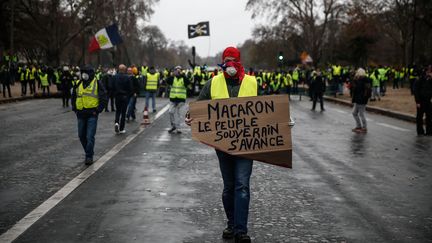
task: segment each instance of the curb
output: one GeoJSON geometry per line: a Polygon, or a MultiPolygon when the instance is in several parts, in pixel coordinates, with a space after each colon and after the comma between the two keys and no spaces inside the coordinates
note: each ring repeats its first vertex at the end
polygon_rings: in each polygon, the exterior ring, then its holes
{"type": "Polygon", "coordinates": [[[3,104],[12,103],[26,100],[33,99],[39,99],[56,98],[61,98],[60,94],[58,93],[54,93],[49,96],[43,96],[40,94],[35,95],[31,96],[22,96],[14,98],[0,99],[0,105],[3,104]]]}
{"type": "MultiPolygon", "coordinates": [[[[375,113],[406,121],[411,122],[416,122],[416,117],[412,115],[404,113],[394,111],[390,110],[367,105],[365,110],[375,113]]],[[[331,97],[325,96],[324,97],[325,100],[347,106],[352,107],[354,106],[351,102],[331,97]]]]}
{"type": "Polygon", "coordinates": [[[23,97],[12,98],[2,99],[0,100],[0,104],[4,104],[17,102],[25,100],[32,99],[35,97],[31,96],[25,96],[23,97]]]}

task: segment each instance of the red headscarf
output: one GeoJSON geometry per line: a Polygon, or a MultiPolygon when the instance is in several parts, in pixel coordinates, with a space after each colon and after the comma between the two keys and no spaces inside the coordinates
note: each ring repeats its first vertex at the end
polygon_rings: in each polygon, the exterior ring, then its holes
{"type": "Polygon", "coordinates": [[[225,78],[233,78],[238,79],[240,83],[244,78],[245,74],[244,68],[240,62],[240,52],[237,48],[233,47],[227,47],[223,52],[222,56],[222,60],[228,68],[230,66],[236,68],[237,72],[235,76],[232,76],[228,75],[224,70],[224,74],[225,78]],[[225,62],[225,59],[228,57],[234,58],[234,60],[225,62]]]}

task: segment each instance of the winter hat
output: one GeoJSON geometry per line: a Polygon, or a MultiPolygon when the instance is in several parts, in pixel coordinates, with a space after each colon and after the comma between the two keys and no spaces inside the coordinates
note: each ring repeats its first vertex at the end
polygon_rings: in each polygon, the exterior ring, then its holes
{"type": "Polygon", "coordinates": [[[223,63],[227,57],[235,58],[234,59],[235,62],[240,62],[240,52],[237,48],[233,47],[228,47],[223,51],[222,58],[223,63]]]}

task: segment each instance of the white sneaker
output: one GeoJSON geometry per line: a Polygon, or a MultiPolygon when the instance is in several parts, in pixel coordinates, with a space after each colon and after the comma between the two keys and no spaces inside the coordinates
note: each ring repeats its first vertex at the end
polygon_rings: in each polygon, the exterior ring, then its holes
{"type": "Polygon", "coordinates": [[[126,130],[122,130],[118,132],[121,134],[125,134],[126,132],[126,130]]]}
{"type": "Polygon", "coordinates": [[[117,123],[115,123],[114,129],[116,134],[118,134],[120,132],[119,128],[119,124],[117,123]]]}

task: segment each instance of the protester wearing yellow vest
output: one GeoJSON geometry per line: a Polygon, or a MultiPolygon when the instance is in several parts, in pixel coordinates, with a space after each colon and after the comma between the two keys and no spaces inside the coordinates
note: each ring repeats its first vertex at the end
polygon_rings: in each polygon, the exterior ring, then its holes
{"type": "Polygon", "coordinates": [[[35,86],[36,78],[36,69],[34,65],[32,65],[29,67],[29,71],[28,80],[30,90],[30,94],[34,94],[36,91],[36,84],[35,86]]]}
{"type": "MultiPolygon", "coordinates": [[[[222,200],[227,218],[227,226],[222,234],[223,239],[236,238],[235,241],[244,243],[251,242],[248,232],[247,224],[248,220],[250,197],[250,178],[252,171],[253,160],[231,155],[221,151],[217,150],[216,151],[224,184],[222,200]]],[[[224,50],[222,57],[223,64],[220,64],[223,70],[221,74],[214,76],[213,79],[207,82],[200,93],[198,100],[219,99],[234,97],[246,97],[257,96],[258,90],[257,82],[254,76],[245,75],[244,69],[240,61],[240,51],[234,47],[229,47],[224,50]]],[[[192,120],[186,115],[185,123],[189,125],[192,120]]]]}
{"type": "Polygon", "coordinates": [[[44,96],[46,95],[45,91],[47,91],[47,94],[49,97],[50,93],[50,84],[48,78],[48,74],[45,69],[44,69],[39,72],[39,77],[41,85],[42,91],[42,95],[44,96]]]}
{"type": "Polygon", "coordinates": [[[18,72],[19,78],[21,85],[21,96],[25,96],[27,92],[27,86],[29,70],[28,70],[27,66],[22,66],[24,67],[19,67],[18,72]]]}
{"type": "Polygon", "coordinates": [[[145,77],[144,76],[145,82],[145,91],[146,89],[145,96],[145,108],[147,108],[148,110],[149,104],[149,100],[151,96],[152,102],[152,109],[155,114],[156,110],[156,100],[155,100],[158,88],[159,81],[160,77],[160,74],[156,71],[154,67],[150,67],[149,71],[145,77]]]}
{"type": "Polygon", "coordinates": [[[182,132],[179,130],[180,124],[180,112],[181,108],[185,103],[187,96],[187,86],[189,85],[190,81],[182,72],[181,66],[176,66],[173,72],[173,76],[168,77],[167,84],[171,86],[169,95],[170,99],[170,106],[169,110],[171,127],[168,132],[172,134],[175,133],[179,134],[182,132]]]}
{"type": "Polygon", "coordinates": [[[98,114],[102,112],[107,103],[107,98],[105,89],[102,83],[95,78],[95,73],[92,67],[88,66],[81,68],[81,77],[77,84],[73,90],[72,99],[72,104],[73,110],[76,114],[78,122],[78,135],[85,152],[85,164],[90,166],[93,162],[93,160],[95,141],[95,136],[97,128],[98,114]]]}

